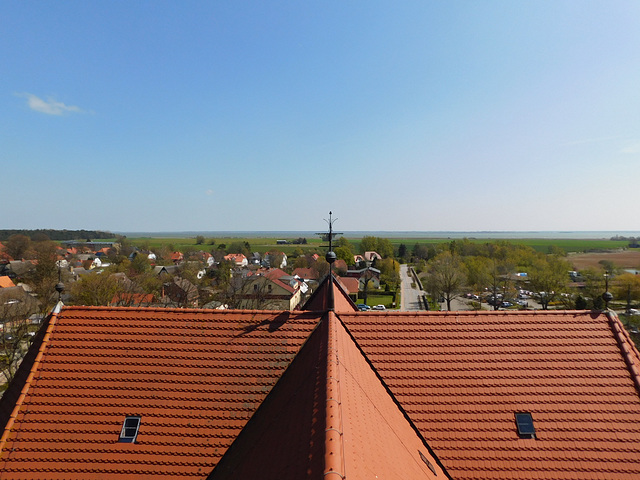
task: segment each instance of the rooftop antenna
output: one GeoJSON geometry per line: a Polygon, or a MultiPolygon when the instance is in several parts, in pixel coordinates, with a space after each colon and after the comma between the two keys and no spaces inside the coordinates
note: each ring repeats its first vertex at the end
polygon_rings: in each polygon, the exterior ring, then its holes
{"type": "Polygon", "coordinates": [[[322,235],[323,238],[328,238],[329,243],[327,252],[325,258],[328,263],[330,268],[329,273],[328,283],[329,289],[329,310],[334,310],[333,283],[333,265],[337,258],[335,253],[333,250],[333,238],[337,235],[341,235],[342,233],[333,231],[333,224],[338,220],[332,218],[332,213],[330,210],[329,215],[329,220],[325,219],[329,226],[329,231],[328,235],[325,233],[318,233],[318,235],[322,235]]]}

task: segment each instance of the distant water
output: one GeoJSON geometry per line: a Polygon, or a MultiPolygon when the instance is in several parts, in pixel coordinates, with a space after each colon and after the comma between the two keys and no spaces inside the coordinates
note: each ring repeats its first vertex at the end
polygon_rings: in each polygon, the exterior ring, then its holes
{"type": "MultiPolygon", "coordinates": [[[[364,236],[374,236],[386,238],[433,238],[456,239],[460,238],[495,239],[609,239],[615,236],[634,237],[640,237],[640,231],[470,231],[466,232],[460,231],[344,231],[343,236],[351,238],[360,238],[364,236]]],[[[160,238],[164,237],[175,238],[188,238],[200,235],[211,238],[259,238],[263,237],[289,239],[302,237],[313,238],[319,233],[315,231],[188,231],[174,232],[167,231],[163,232],[115,232],[132,238],[143,237],[160,238]]]]}

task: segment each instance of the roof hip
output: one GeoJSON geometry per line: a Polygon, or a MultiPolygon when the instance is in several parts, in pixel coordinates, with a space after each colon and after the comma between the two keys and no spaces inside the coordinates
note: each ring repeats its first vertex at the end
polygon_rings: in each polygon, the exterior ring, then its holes
{"type": "Polygon", "coordinates": [[[635,387],[640,396],[640,354],[634,345],[625,329],[622,326],[616,313],[612,311],[606,311],[607,316],[611,330],[621,352],[623,358],[626,364],[635,387]]]}

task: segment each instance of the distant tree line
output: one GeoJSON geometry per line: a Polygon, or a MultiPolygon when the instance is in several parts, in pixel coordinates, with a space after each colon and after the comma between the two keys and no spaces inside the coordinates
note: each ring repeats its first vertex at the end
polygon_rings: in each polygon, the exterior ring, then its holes
{"type": "Polygon", "coordinates": [[[5,241],[14,235],[23,235],[28,237],[34,241],[40,241],[44,239],[49,239],[55,241],[60,241],[80,239],[115,238],[115,236],[112,232],[106,231],[76,230],[72,230],[38,229],[34,230],[18,229],[14,230],[4,229],[0,231],[0,241],[5,241]]]}

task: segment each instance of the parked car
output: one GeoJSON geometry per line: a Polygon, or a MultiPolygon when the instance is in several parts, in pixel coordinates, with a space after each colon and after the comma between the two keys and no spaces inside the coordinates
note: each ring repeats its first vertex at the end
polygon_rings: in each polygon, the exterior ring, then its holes
{"type": "Polygon", "coordinates": [[[386,310],[386,307],[384,305],[380,304],[372,307],[373,310],[386,310]]]}
{"type": "Polygon", "coordinates": [[[357,304],[356,307],[361,311],[366,311],[371,310],[371,307],[365,304],[357,304]]]}

